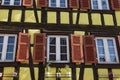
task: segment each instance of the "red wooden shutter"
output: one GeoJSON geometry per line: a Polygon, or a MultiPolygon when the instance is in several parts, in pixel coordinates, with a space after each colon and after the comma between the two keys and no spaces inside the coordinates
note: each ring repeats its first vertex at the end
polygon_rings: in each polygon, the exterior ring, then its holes
{"type": "Polygon", "coordinates": [[[83,44],[82,36],[78,35],[71,35],[71,43],[72,57],[72,62],[80,62],[78,63],[84,62],[83,55],[83,47],[82,42],[83,44]]]}
{"type": "Polygon", "coordinates": [[[47,7],[47,0],[38,0],[37,3],[38,7],[47,7]]]}
{"type": "Polygon", "coordinates": [[[33,4],[33,0],[23,0],[23,6],[32,6],[33,4]]]}
{"type": "Polygon", "coordinates": [[[115,10],[120,10],[120,0],[111,0],[112,9],[115,10]]]}
{"type": "Polygon", "coordinates": [[[17,56],[16,60],[18,61],[22,61],[20,62],[25,61],[25,62],[28,61],[29,57],[29,53],[30,43],[30,35],[27,33],[19,33],[18,45],[17,56]]]}
{"type": "Polygon", "coordinates": [[[35,34],[34,37],[34,51],[33,55],[34,61],[39,62],[44,62],[45,60],[45,49],[46,45],[45,47],[46,42],[46,38],[45,40],[46,34],[44,33],[38,33],[40,34],[35,34]]]}
{"type": "Polygon", "coordinates": [[[69,7],[72,8],[79,8],[79,0],[69,0],[69,7]]]}
{"type": "Polygon", "coordinates": [[[83,9],[90,9],[90,0],[80,0],[80,8],[83,9]]]}
{"type": "Polygon", "coordinates": [[[85,62],[88,63],[96,63],[96,54],[95,47],[94,36],[92,35],[87,35],[89,36],[85,36],[84,39],[84,46],[85,58],[85,62]]]}

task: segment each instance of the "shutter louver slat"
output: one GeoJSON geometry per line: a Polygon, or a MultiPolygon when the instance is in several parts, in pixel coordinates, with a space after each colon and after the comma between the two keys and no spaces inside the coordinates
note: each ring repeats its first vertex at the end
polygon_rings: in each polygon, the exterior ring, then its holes
{"type": "Polygon", "coordinates": [[[45,33],[41,33],[39,34],[35,34],[34,37],[34,50],[33,57],[35,62],[44,62],[45,60],[45,49],[46,39],[45,41],[46,34],[45,33]]]}
{"type": "Polygon", "coordinates": [[[95,47],[94,36],[92,35],[88,36],[85,36],[84,39],[84,46],[85,58],[85,62],[88,63],[96,63],[96,54],[95,47]]]}
{"type": "Polygon", "coordinates": [[[29,55],[30,41],[30,35],[26,33],[19,33],[18,45],[17,56],[16,61],[24,62],[28,62],[29,55]]]}
{"type": "Polygon", "coordinates": [[[79,4],[78,0],[69,0],[69,7],[72,8],[79,8],[79,4]]]}
{"type": "Polygon", "coordinates": [[[83,44],[82,40],[82,36],[80,35],[71,35],[71,43],[72,57],[72,62],[80,63],[84,62],[83,55],[83,51],[82,42],[83,44]]]}
{"type": "Polygon", "coordinates": [[[113,10],[120,10],[120,0],[111,0],[111,5],[113,10]]]}
{"type": "Polygon", "coordinates": [[[37,6],[41,8],[42,7],[47,7],[47,0],[38,0],[37,2],[37,6]]]}
{"type": "Polygon", "coordinates": [[[83,9],[90,9],[90,0],[80,0],[80,8],[83,9]]]}
{"type": "Polygon", "coordinates": [[[32,6],[33,4],[33,0],[23,0],[23,6],[32,6]]]}

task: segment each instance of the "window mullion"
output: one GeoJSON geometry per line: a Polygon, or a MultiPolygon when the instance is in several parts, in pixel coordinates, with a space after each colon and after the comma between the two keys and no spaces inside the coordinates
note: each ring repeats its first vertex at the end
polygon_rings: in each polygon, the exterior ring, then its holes
{"type": "Polygon", "coordinates": [[[68,58],[70,58],[69,55],[69,47],[68,38],[66,38],[67,42],[66,47],[67,45],[67,61],[71,60],[68,58]]]}
{"type": "Polygon", "coordinates": [[[3,46],[2,59],[0,60],[5,61],[6,57],[7,48],[8,40],[8,36],[4,36],[3,46]]]}
{"type": "Polygon", "coordinates": [[[103,39],[104,43],[104,47],[105,51],[106,62],[109,62],[110,60],[110,58],[108,46],[107,39],[103,39]]]}
{"type": "Polygon", "coordinates": [[[55,6],[60,7],[60,0],[56,0],[56,4],[58,5],[55,6]]]}
{"type": "Polygon", "coordinates": [[[56,37],[56,61],[60,61],[60,37],[56,37]]]}
{"type": "Polygon", "coordinates": [[[10,5],[14,5],[14,0],[10,0],[10,5]]]}

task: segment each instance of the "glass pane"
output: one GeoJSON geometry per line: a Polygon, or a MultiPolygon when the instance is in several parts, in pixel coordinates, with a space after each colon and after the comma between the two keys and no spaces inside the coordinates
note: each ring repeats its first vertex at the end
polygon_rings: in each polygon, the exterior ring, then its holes
{"type": "Polygon", "coordinates": [[[106,0],[102,0],[102,9],[107,9],[107,4],[106,0]]]}
{"type": "Polygon", "coordinates": [[[60,0],[60,7],[65,7],[65,0],[60,0]]]}
{"type": "Polygon", "coordinates": [[[60,45],[67,45],[67,41],[66,38],[60,38],[60,45]]]}
{"type": "Polygon", "coordinates": [[[2,53],[0,53],[0,61],[1,59],[2,53]]]}
{"type": "Polygon", "coordinates": [[[0,36],[0,43],[4,43],[3,42],[4,37],[2,36],[0,36]]]}
{"type": "Polygon", "coordinates": [[[108,46],[114,46],[113,41],[112,39],[108,39],[107,42],[108,42],[108,46]]]}
{"type": "Polygon", "coordinates": [[[114,56],[110,56],[110,61],[112,62],[116,62],[117,61],[115,55],[114,56]]]}
{"type": "Polygon", "coordinates": [[[6,56],[6,60],[13,60],[13,53],[7,53],[6,56]]]}
{"type": "Polygon", "coordinates": [[[56,53],[56,46],[50,46],[50,53],[56,53]]]}
{"type": "Polygon", "coordinates": [[[4,0],[4,4],[9,5],[10,4],[10,0],[4,0]]]}
{"type": "Polygon", "coordinates": [[[62,60],[67,60],[67,55],[63,54],[62,56],[61,54],[61,60],[64,61],[62,60]]]}
{"type": "Polygon", "coordinates": [[[54,44],[55,46],[56,42],[56,38],[50,38],[50,44],[54,44]]]}
{"type": "Polygon", "coordinates": [[[8,39],[8,43],[14,43],[15,41],[15,37],[14,36],[10,36],[8,39]]]}
{"type": "Polygon", "coordinates": [[[0,44],[0,52],[2,52],[3,46],[4,45],[0,44]]]}
{"type": "Polygon", "coordinates": [[[50,54],[49,57],[50,62],[51,61],[55,61],[56,59],[56,55],[54,54],[50,54]]]}
{"type": "Polygon", "coordinates": [[[51,7],[56,7],[56,0],[51,0],[51,7]]]}
{"type": "Polygon", "coordinates": [[[59,52],[63,53],[67,53],[67,46],[61,46],[61,50],[60,48],[61,51],[59,52]]]}
{"type": "Polygon", "coordinates": [[[93,8],[94,9],[98,9],[98,1],[96,0],[92,0],[93,8]]]}
{"type": "Polygon", "coordinates": [[[14,50],[14,45],[8,45],[7,48],[7,52],[13,52],[14,50]]]}
{"type": "Polygon", "coordinates": [[[97,39],[97,48],[98,46],[97,50],[98,48],[99,61],[101,62],[105,62],[106,61],[105,56],[105,52],[104,48],[103,41],[102,39],[97,39]]]}

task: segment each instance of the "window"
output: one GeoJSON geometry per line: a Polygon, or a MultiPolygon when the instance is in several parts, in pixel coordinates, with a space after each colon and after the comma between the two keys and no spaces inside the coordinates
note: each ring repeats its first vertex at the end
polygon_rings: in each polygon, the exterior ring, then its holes
{"type": "Polygon", "coordinates": [[[49,7],[56,7],[63,8],[67,8],[67,0],[49,0],[49,7]]]}
{"type": "Polygon", "coordinates": [[[6,61],[9,62],[14,61],[15,57],[16,41],[17,37],[17,35],[0,35],[0,61],[2,62],[6,61]]]}
{"type": "Polygon", "coordinates": [[[2,0],[2,5],[9,6],[9,5],[16,6],[20,6],[21,4],[21,0],[2,0]]]}
{"type": "Polygon", "coordinates": [[[47,39],[47,62],[65,62],[65,63],[69,62],[69,47],[68,36],[48,36],[47,39]]]}
{"type": "Polygon", "coordinates": [[[104,37],[99,37],[95,38],[95,39],[97,51],[98,63],[118,63],[119,62],[118,59],[117,51],[116,46],[115,39],[111,37],[110,38],[104,37]]]}
{"type": "Polygon", "coordinates": [[[98,9],[103,10],[109,10],[109,7],[108,0],[91,0],[92,9],[96,10],[100,10],[98,9]]]}

